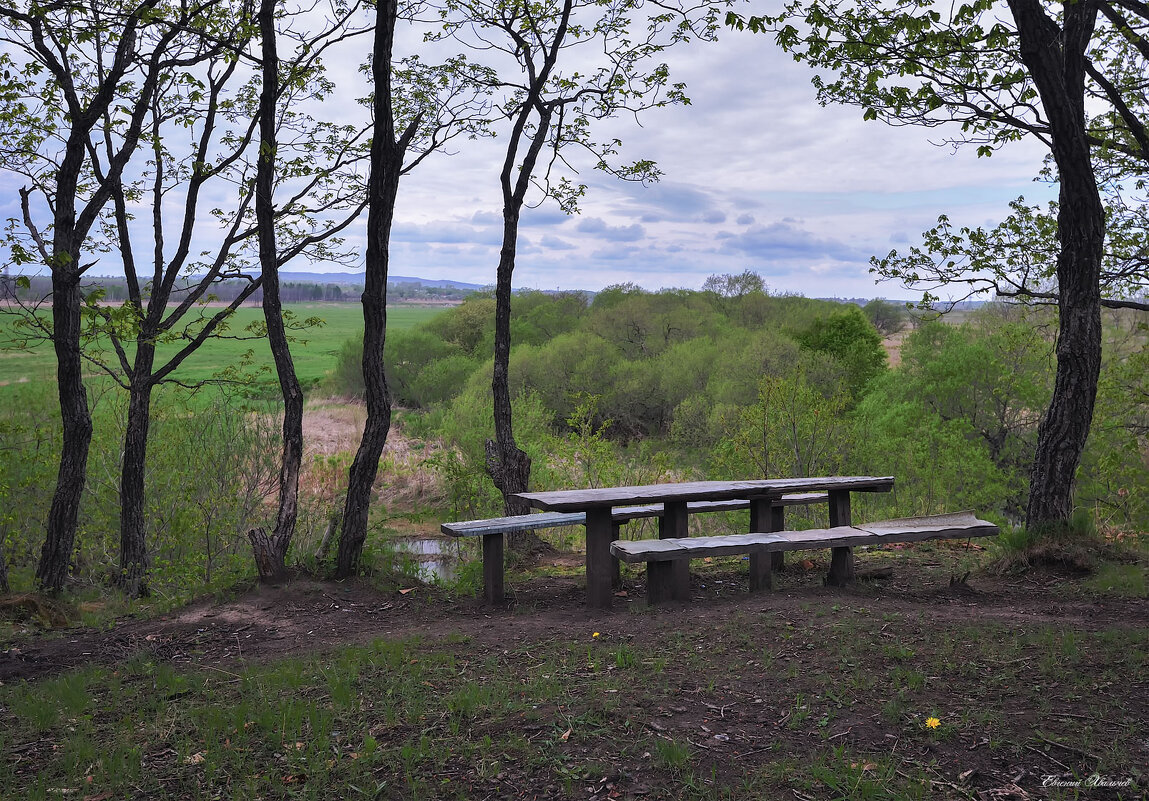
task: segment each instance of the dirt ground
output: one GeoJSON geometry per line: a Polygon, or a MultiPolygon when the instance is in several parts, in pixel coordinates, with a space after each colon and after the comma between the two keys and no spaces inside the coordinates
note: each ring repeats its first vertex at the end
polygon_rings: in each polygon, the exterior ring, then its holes
{"type": "MultiPolygon", "coordinates": [[[[1149,602],[1143,599],[1058,597],[1049,591],[1062,580],[1054,575],[1007,579],[975,578],[971,583],[951,585],[944,575],[922,576],[895,570],[892,578],[851,591],[821,587],[820,563],[807,570],[792,565],[782,588],[763,596],[748,595],[735,575],[708,579],[693,574],[691,603],[670,605],[639,615],[629,613],[631,607],[644,608],[641,577],[629,583],[611,611],[587,609],[580,580],[569,576],[538,577],[508,588],[508,603],[493,607],[477,599],[449,598],[433,587],[413,585],[407,593],[382,593],[363,580],[330,583],[302,576],[282,586],[257,586],[225,602],[202,601],[168,616],[145,620],[120,619],[106,629],[81,628],[32,636],[0,653],[0,681],[38,678],[85,664],[108,664],[143,655],[167,661],[219,667],[240,660],[264,660],[318,652],[341,645],[417,635],[436,640],[460,632],[493,644],[547,637],[557,631],[616,630],[641,642],[655,642],[669,630],[686,630],[711,624],[716,615],[759,611],[799,617],[809,615],[811,603],[864,602],[877,614],[899,614],[943,623],[993,620],[1008,625],[1051,625],[1085,632],[1149,624],[1149,602]]],[[[548,557],[550,566],[568,567],[581,562],[579,554],[548,557]]]]}
{"type": "MultiPolygon", "coordinates": [[[[245,663],[322,653],[350,644],[411,636],[431,645],[464,636],[474,653],[499,653],[595,631],[643,650],[683,635],[698,638],[700,653],[727,654],[721,622],[742,619],[761,622],[764,648],[774,658],[800,657],[803,671],[834,671],[832,652],[818,650],[819,638],[831,633],[824,616],[842,609],[892,623],[904,648],[917,648],[934,632],[962,632],[975,622],[1020,631],[1048,627],[1076,633],[1143,630],[1149,620],[1149,599],[1092,596],[1077,590],[1065,576],[1038,573],[1012,579],[978,574],[967,582],[953,580],[951,559],[919,560],[910,567],[895,553],[868,566],[894,568],[890,577],[843,590],[822,587],[823,563],[790,564],[772,594],[749,595],[734,568],[694,574],[691,603],[647,609],[641,573],[631,576],[610,612],[586,608],[573,554],[547,557],[555,573],[510,581],[514,596],[504,605],[492,606],[471,598],[453,598],[435,587],[415,585],[398,592],[380,592],[363,580],[339,584],[301,577],[285,585],[253,587],[224,602],[203,601],[156,620],[120,619],[105,629],[73,629],[21,638],[0,654],[0,683],[40,679],[86,663],[113,664],[134,656],[223,673],[245,663]],[[804,646],[787,637],[796,629],[810,638],[804,646]]],[[[659,701],[639,699],[629,714],[656,736],[706,737],[718,723],[729,739],[699,751],[718,777],[768,758],[780,742],[794,754],[816,747],[810,732],[787,726],[790,700],[775,708],[762,694],[762,680],[707,689],[703,676],[682,672],[677,696],[659,701]],[[740,741],[742,750],[724,753],[740,741]]],[[[1041,776],[1070,768],[1089,772],[1088,760],[1080,754],[1019,746],[1008,761],[978,741],[919,745],[906,758],[937,773],[936,796],[984,800],[1054,798],[1041,790],[1041,776]]],[[[666,779],[639,764],[620,768],[620,777],[600,784],[593,798],[670,797],[666,779]]],[[[1142,726],[1127,773],[1145,787],[1149,750],[1143,724],[1149,717],[1146,676],[1130,676],[1121,701],[1125,712],[1142,726]]],[[[863,754],[891,748],[888,731],[874,713],[858,720],[843,719],[839,743],[863,754]]],[[[1096,699],[1082,698],[1069,707],[1059,702],[1057,713],[1074,719],[1088,716],[1096,699]]],[[[1144,797],[1100,788],[1080,797],[1092,799],[1144,797]]],[[[949,701],[944,681],[936,691],[939,708],[949,701]]]]}

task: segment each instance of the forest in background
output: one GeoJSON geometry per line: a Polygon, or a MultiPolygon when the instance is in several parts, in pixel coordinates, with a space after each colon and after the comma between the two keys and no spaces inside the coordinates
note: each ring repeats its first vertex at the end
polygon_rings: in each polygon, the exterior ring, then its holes
{"type": "MultiPolygon", "coordinates": [[[[525,293],[514,297],[514,342],[510,365],[518,429],[533,460],[533,489],[644,483],[661,479],[724,479],[846,474],[896,475],[899,484],[892,496],[867,499],[873,514],[925,514],[972,508],[1003,524],[1019,524],[1024,515],[1028,470],[1038,422],[1052,390],[1055,319],[1049,309],[995,303],[966,315],[964,323],[913,317],[894,304],[875,301],[864,308],[752,290],[740,295],[680,290],[649,292],[632,285],[609,287],[595,297],[525,293]],[[895,366],[889,363],[882,336],[894,334],[900,343],[895,366]]],[[[464,517],[495,513],[500,501],[483,468],[484,433],[490,429],[490,298],[479,295],[421,325],[393,335],[388,345],[389,378],[398,404],[421,412],[406,424],[424,436],[440,436],[455,449],[445,459],[454,515],[464,517]]],[[[1095,421],[1077,487],[1078,501],[1103,527],[1144,530],[1147,520],[1147,340],[1135,314],[1114,312],[1106,318],[1106,360],[1095,421]]],[[[347,394],[356,390],[353,342],[343,352],[333,380],[347,394]]]]}
{"type": "MultiPolygon", "coordinates": [[[[532,490],[645,483],[663,480],[722,479],[832,474],[896,475],[895,493],[858,498],[859,519],[971,509],[1009,528],[1023,517],[1028,466],[1038,421],[1052,389],[1054,320],[1052,310],[995,303],[953,318],[925,319],[895,304],[876,300],[865,307],[768,293],[644,289],[620,284],[589,298],[581,293],[520,292],[514,296],[511,372],[518,441],[532,458],[532,490]]],[[[225,383],[191,392],[170,386],[157,396],[149,462],[149,518],[154,520],[152,591],[173,600],[234,582],[252,573],[246,533],[275,503],[279,407],[274,379],[265,372],[239,377],[223,372],[225,383]]],[[[399,421],[380,468],[365,559],[368,571],[394,562],[389,540],[455,519],[496,515],[503,502],[484,467],[484,446],[491,424],[490,386],[493,297],[477,292],[458,307],[406,319],[389,333],[385,356],[399,421]]],[[[1113,533],[1143,531],[1149,523],[1148,418],[1149,344],[1133,313],[1109,312],[1099,405],[1077,486],[1078,504],[1100,528],[1113,533]]],[[[0,522],[14,587],[30,587],[52,485],[60,430],[49,381],[6,385],[0,420],[0,522]]],[[[82,504],[74,580],[100,585],[115,573],[118,473],[126,396],[108,381],[92,383],[96,426],[91,477],[82,504]]],[[[325,436],[321,426],[309,428],[298,537],[289,561],[296,566],[322,570],[324,533],[340,505],[340,478],[351,458],[350,449],[316,448],[311,438],[325,436]]],[[[362,388],[357,337],[341,342],[318,330],[301,334],[300,354],[329,353],[330,375],[309,388],[308,414],[354,414],[362,388]]],[[[746,522],[734,515],[699,518],[695,524],[740,531],[746,522]]],[[[825,524],[818,509],[790,516],[796,527],[825,524]]]]}

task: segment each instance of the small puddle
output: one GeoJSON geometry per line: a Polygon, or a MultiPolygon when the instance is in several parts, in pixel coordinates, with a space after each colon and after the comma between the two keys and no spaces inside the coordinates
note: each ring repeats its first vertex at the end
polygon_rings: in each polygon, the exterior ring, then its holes
{"type": "Polygon", "coordinates": [[[449,582],[455,578],[459,558],[458,557],[457,543],[451,540],[436,538],[394,540],[396,550],[413,556],[418,563],[419,579],[430,582],[449,582]]]}

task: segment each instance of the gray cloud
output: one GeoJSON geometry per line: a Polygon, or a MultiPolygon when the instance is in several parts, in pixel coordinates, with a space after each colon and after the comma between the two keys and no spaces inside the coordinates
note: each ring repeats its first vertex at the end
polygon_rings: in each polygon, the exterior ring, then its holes
{"type": "Polygon", "coordinates": [[[625,197],[620,205],[611,210],[618,215],[637,218],[641,221],[650,223],[666,221],[701,221],[712,222],[725,220],[725,212],[710,193],[688,185],[670,182],[660,182],[652,185],[624,184],[617,190],[625,197]],[[723,220],[709,219],[720,215],[723,220]]]}
{"type": "Polygon", "coordinates": [[[753,225],[742,233],[720,237],[723,241],[722,250],[734,251],[765,260],[823,259],[827,258],[847,262],[865,261],[868,255],[857,248],[831,238],[824,238],[798,227],[791,222],[783,221],[767,225],[753,225]]]}
{"type": "Polygon", "coordinates": [[[501,231],[495,227],[476,228],[463,224],[444,222],[435,222],[423,224],[404,222],[397,222],[392,226],[391,237],[393,241],[402,242],[452,243],[467,244],[481,244],[496,245],[501,244],[501,231]]]}
{"type": "Polygon", "coordinates": [[[572,217],[552,205],[546,205],[538,208],[524,209],[520,220],[520,226],[528,227],[561,225],[572,217]]]}
{"type": "Polygon", "coordinates": [[[580,219],[576,228],[579,233],[588,234],[600,239],[617,242],[631,242],[641,240],[645,235],[645,228],[637,223],[626,226],[609,226],[602,218],[592,217],[580,219]]]}
{"type": "Polygon", "coordinates": [[[751,214],[746,213],[739,215],[735,222],[739,225],[752,225],[755,221],[755,217],[751,214]]]}
{"type": "Polygon", "coordinates": [[[470,220],[471,223],[477,225],[501,225],[503,221],[501,214],[490,211],[475,211],[470,220]]]}
{"type": "Polygon", "coordinates": [[[565,240],[553,235],[548,234],[541,237],[539,241],[539,245],[544,248],[552,250],[569,250],[576,249],[576,246],[570,243],[565,240]]]}

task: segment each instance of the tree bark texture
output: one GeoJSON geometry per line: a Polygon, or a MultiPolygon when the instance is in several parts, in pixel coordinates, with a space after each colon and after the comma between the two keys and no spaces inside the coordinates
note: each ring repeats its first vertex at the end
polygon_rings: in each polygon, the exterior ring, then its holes
{"type": "Polygon", "coordinates": [[[389,238],[406,144],[416,128],[409,127],[402,142],[396,142],[391,93],[391,59],[398,6],[396,0],[380,0],[377,9],[372,65],[374,92],[373,104],[374,126],[371,151],[371,170],[368,181],[367,245],[365,255],[365,283],[362,301],[364,328],[362,364],[367,410],[367,420],[355,458],[350,468],[335,575],[343,579],[356,573],[365,541],[373,487],[391,423],[391,398],[385,372],[385,353],[387,282],[389,264],[389,238]]]}
{"type": "Polygon", "coordinates": [[[263,292],[263,309],[268,337],[284,403],[282,431],[282,451],[276,526],[270,540],[261,528],[249,532],[261,581],[279,581],[286,577],[286,557],[294,531],[298,512],[298,485],[303,445],[302,421],[303,395],[293,364],[282,312],[273,204],[276,146],[276,102],[278,90],[278,61],[274,23],[275,0],[261,0],[258,16],[262,46],[262,84],[260,98],[260,144],[256,181],[256,219],[263,292]]]}
{"type": "Polygon", "coordinates": [[[1041,421],[1030,479],[1030,493],[1026,513],[1027,528],[1064,524],[1072,516],[1074,481],[1091,424],[1101,363],[1100,276],[1106,223],[1085,128],[1085,54],[1095,28],[1097,8],[1089,3],[1066,3],[1061,27],[1047,15],[1038,0],[1008,0],[1018,29],[1022,59],[1034,80],[1050,126],[1052,150],[1060,180],[1058,227],[1059,332],[1056,351],[1057,366],[1052,400],[1041,421]]]}
{"type": "Polygon", "coordinates": [[[155,351],[154,342],[142,339],[138,343],[132,373],[130,377],[129,400],[121,468],[120,563],[118,582],[123,592],[130,597],[145,597],[148,593],[146,578],[149,567],[144,510],[147,448],[150,425],[150,405],[153,387],[151,377],[155,351]]]}
{"type": "Polygon", "coordinates": [[[10,588],[8,578],[7,564],[2,542],[0,542],[0,593],[7,594],[10,592],[10,588]]]}
{"type": "MultiPolygon", "coordinates": [[[[78,525],[78,512],[86,480],[86,469],[93,428],[83,381],[80,343],[81,321],[80,311],[81,303],[80,276],[77,270],[54,267],[52,276],[53,290],[52,311],[53,341],[57,362],[57,379],[62,428],[62,443],[56,487],[49,513],[46,535],[37,572],[37,580],[42,591],[50,593],[60,593],[67,579],[78,525]]],[[[72,248],[68,248],[55,253],[69,253],[72,248]]]]}

